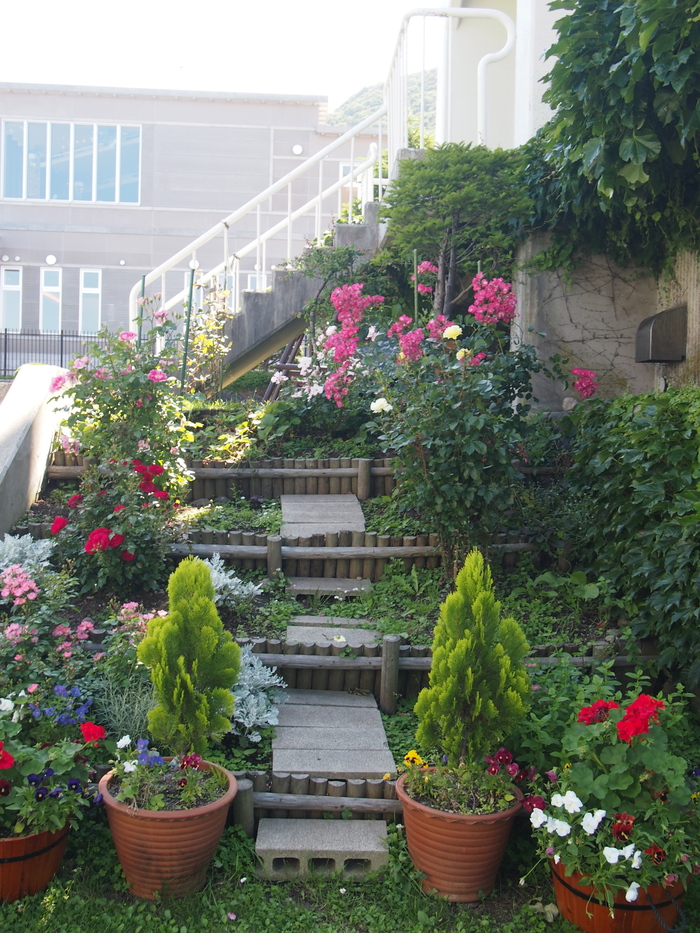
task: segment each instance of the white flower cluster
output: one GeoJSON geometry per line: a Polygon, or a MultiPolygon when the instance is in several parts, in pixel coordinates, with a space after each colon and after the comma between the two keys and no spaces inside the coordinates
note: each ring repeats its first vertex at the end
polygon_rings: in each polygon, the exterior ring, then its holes
{"type": "MultiPolygon", "coordinates": [[[[555,834],[562,838],[568,836],[572,830],[571,824],[562,819],[547,814],[544,810],[533,809],[530,815],[531,825],[536,829],[543,827],[551,834],[555,834]]],[[[630,860],[632,869],[640,870],[642,863],[642,853],[636,849],[635,844],[630,844],[620,849],[609,845],[602,849],[603,858],[611,865],[617,864],[622,859],[630,860]]],[[[553,807],[565,809],[570,814],[579,813],[583,808],[582,802],[572,790],[563,795],[557,793],[552,795],[551,802],[553,807]]],[[[593,835],[606,815],[606,810],[598,809],[584,813],[581,822],[582,829],[589,835],[593,835]]],[[[625,896],[628,903],[637,900],[640,885],[636,882],[632,882],[627,889],[625,896]]],[[[548,848],[556,864],[561,861],[561,856],[548,848]]]]}

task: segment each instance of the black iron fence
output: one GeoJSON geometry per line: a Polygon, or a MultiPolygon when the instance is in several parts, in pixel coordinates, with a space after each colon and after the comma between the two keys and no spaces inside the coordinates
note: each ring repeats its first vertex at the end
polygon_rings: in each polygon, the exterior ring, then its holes
{"type": "Polygon", "coordinates": [[[0,378],[6,379],[12,377],[19,366],[28,363],[41,363],[65,367],[77,357],[87,355],[87,345],[104,345],[105,340],[94,335],[86,335],[75,332],[63,331],[55,333],[44,333],[28,331],[14,332],[6,330],[0,332],[0,378]]]}

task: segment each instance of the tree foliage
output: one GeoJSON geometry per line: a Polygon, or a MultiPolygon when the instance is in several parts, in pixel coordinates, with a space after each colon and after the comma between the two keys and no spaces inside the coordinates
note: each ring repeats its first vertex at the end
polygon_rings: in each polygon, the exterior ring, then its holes
{"type": "Polygon", "coordinates": [[[540,135],[544,161],[534,155],[529,176],[541,219],[557,229],[556,261],[565,260],[578,248],[604,250],[616,261],[634,260],[656,272],[669,266],[679,249],[699,247],[700,234],[696,220],[700,203],[700,4],[698,0],[587,0],[554,0],[551,7],[567,12],[557,23],[558,39],[547,54],[554,59],[545,98],[557,111],[540,135]]]}
{"type": "Polygon", "coordinates": [[[520,627],[513,617],[501,618],[501,605],[495,598],[490,569],[478,549],[472,549],[456,579],[456,589],[442,605],[433,643],[433,661],[430,674],[430,686],[420,692],[415,708],[419,723],[416,739],[421,748],[440,747],[453,765],[463,762],[476,763],[521,721],[526,713],[531,692],[530,682],[523,662],[530,648],[520,627]]]}
{"type": "Polygon", "coordinates": [[[238,675],[241,651],[229,632],[225,632],[214,603],[214,591],[209,570],[202,560],[186,557],[171,575],[168,586],[169,611],[167,616],[154,618],[149,624],[147,636],[138,648],[138,657],[150,670],[157,700],[157,704],[148,717],[150,731],[157,740],[167,743],[177,755],[193,751],[201,755],[206,751],[208,740],[222,738],[230,729],[234,703],[232,690],[238,675]]]}
{"type": "Polygon", "coordinates": [[[455,314],[466,304],[479,263],[486,275],[502,275],[511,279],[515,250],[531,212],[531,201],[524,192],[523,173],[525,162],[522,153],[451,143],[426,151],[424,159],[402,162],[400,175],[389,187],[382,211],[383,218],[389,220],[389,241],[391,248],[407,261],[412,260],[413,250],[417,250],[419,260],[429,260],[437,265],[439,270],[435,296],[436,313],[455,314]]]}

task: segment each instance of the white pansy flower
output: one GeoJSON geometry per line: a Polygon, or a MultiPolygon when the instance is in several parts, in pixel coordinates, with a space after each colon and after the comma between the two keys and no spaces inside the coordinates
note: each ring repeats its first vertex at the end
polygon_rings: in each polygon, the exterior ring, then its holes
{"type": "Polygon", "coordinates": [[[564,807],[568,813],[573,814],[579,812],[583,806],[582,802],[573,791],[570,790],[564,795],[563,802],[564,807]]]}
{"type": "Polygon", "coordinates": [[[370,404],[370,409],[373,413],[386,412],[390,412],[394,407],[386,400],[388,399],[382,397],[382,398],[377,399],[370,404]]]}
{"type": "Polygon", "coordinates": [[[633,869],[640,870],[642,863],[642,853],[638,850],[634,855],[631,866],[633,869]]]}
{"type": "Polygon", "coordinates": [[[637,900],[638,895],[638,891],[641,886],[636,882],[632,882],[629,887],[625,895],[625,899],[629,902],[633,902],[637,900]]]}
{"type": "Polygon", "coordinates": [[[635,845],[631,843],[623,848],[621,851],[625,859],[630,859],[635,852],[635,845]]]}
{"type": "Polygon", "coordinates": [[[125,773],[130,773],[136,770],[137,766],[137,761],[128,761],[124,763],[124,769],[125,773]]]}
{"type": "Polygon", "coordinates": [[[531,811],[530,816],[530,820],[531,824],[534,828],[538,828],[548,821],[548,817],[544,811],[540,809],[536,808],[531,811]]]}
{"type": "Polygon", "coordinates": [[[560,793],[556,793],[552,796],[551,801],[552,805],[558,807],[564,806],[564,797],[560,793]]]}
{"type": "Polygon", "coordinates": [[[597,829],[601,821],[606,815],[606,811],[600,809],[593,812],[589,812],[585,814],[582,820],[582,827],[587,834],[592,835],[597,829]]]}
{"type": "Polygon", "coordinates": [[[609,864],[616,864],[619,860],[621,854],[620,850],[619,850],[614,847],[605,847],[603,850],[604,857],[609,864]]]}
{"type": "Polygon", "coordinates": [[[561,837],[567,836],[571,831],[571,825],[562,820],[556,820],[554,829],[557,835],[561,837]]]}
{"type": "Polygon", "coordinates": [[[14,708],[14,702],[11,700],[3,697],[0,701],[0,712],[11,712],[14,708]]]}
{"type": "Polygon", "coordinates": [[[561,856],[559,854],[555,854],[553,857],[555,864],[559,864],[561,860],[561,856]]]}
{"type": "Polygon", "coordinates": [[[131,737],[127,734],[122,737],[116,744],[116,747],[120,749],[127,747],[131,742],[131,737]]]}

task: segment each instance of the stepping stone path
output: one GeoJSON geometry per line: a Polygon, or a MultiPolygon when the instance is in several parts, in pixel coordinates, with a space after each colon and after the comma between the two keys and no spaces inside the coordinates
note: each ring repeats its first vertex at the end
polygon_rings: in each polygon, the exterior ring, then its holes
{"type": "Polygon", "coordinates": [[[317,616],[300,616],[291,620],[286,631],[286,640],[304,643],[315,643],[324,645],[333,644],[344,644],[352,648],[357,648],[367,644],[377,644],[381,642],[381,635],[378,631],[362,628],[364,620],[317,616]]]}
{"type": "MultiPolygon", "coordinates": [[[[316,534],[337,533],[343,531],[365,532],[364,516],[357,496],[353,494],[334,495],[284,495],[280,497],[283,521],[280,534],[288,538],[309,538],[316,534]]],[[[358,595],[372,589],[371,581],[363,579],[342,579],[289,577],[288,592],[297,595],[315,595],[338,596],[358,595]]]]}

